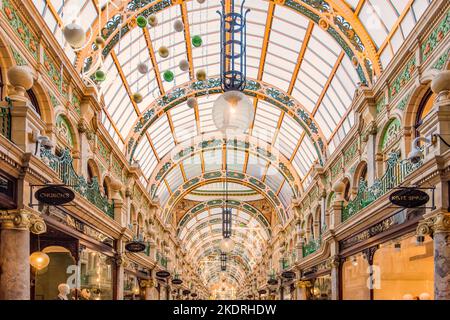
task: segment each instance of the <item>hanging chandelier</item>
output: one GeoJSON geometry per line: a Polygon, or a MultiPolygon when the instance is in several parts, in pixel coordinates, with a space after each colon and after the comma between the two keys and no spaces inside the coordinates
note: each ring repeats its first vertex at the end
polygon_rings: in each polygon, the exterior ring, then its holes
{"type": "Polygon", "coordinates": [[[244,10],[245,0],[243,0],[238,12],[235,11],[235,5],[234,0],[230,0],[229,10],[225,5],[225,1],[221,1],[222,11],[218,13],[221,19],[221,37],[220,41],[221,45],[220,61],[221,87],[224,92],[214,103],[212,111],[212,115],[213,121],[218,130],[229,133],[243,133],[248,129],[253,120],[254,114],[253,104],[251,102],[243,92],[246,86],[246,17],[250,9],[244,10]]]}

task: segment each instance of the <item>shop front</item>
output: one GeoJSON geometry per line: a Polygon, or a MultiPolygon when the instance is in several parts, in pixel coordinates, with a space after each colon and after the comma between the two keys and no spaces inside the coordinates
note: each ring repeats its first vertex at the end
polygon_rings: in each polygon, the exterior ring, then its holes
{"type": "Polygon", "coordinates": [[[423,214],[423,209],[405,210],[400,211],[363,231],[340,242],[342,260],[340,273],[341,277],[341,299],[347,300],[433,300],[434,272],[433,241],[430,236],[417,237],[415,232],[417,225],[423,214]]]}
{"type": "Polygon", "coordinates": [[[31,253],[42,253],[47,256],[48,264],[31,268],[31,298],[37,300],[71,299],[76,300],[113,300],[114,296],[116,266],[114,262],[114,239],[104,234],[73,216],[63,208],[47,207],[43,210],[43,216],[47,225],[47,232],[37,236],[32,234],[30,246],[31,253]]]}
{"type": "Polygon", "coordinates": [[[300,282],[302,285],[303,295],[306,300],[331,300],[332,297],[331,292],[331,271],[330,266],[327,260],[317,265],[309,268],[304,269],[301,273],[302,275],[300,282]]]}
{"type": "Polygon", "coordinates": [[[146,287],[142,286],[142,284],[146,283],[151,279],[150,275],[151,271],[146,268],[140,267],[137,263],[131,262],[127,266],[124,270],[123,297],[124,300],[146,300],[146,287]]]}

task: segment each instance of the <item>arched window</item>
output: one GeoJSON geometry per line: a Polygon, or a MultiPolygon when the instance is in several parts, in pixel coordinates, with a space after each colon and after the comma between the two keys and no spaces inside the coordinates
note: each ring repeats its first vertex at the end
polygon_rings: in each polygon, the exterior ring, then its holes
{"type": "Polygon", "coordinates": [[[87,181],[90,183],[92,183],[93,179],[95,176],[95,175],[93,171],[92,166],[88,164],[87,169],[87,181]]]}
{"type": "Polygon", "coordinates": [[[343,181],[344,185],[345,183],[344,197],[345,201],[349,201],[350,199],[350,182],[348,178],[345,178],[343,181]]]}
{"type": "Polygon", "coordinates": [[[27,90],[25,96],[27,96],[31,103],[34,109],[39,116],[41,116],[41,114],[39,104],[36,96],[32,90],[30,89],[31,90],[27,90]]]}
{"type": "Polygon", "coordinates": [[[108,184],[106,180],[107,179],[104,179],[103,184],[103,191],[105,196],[109,199],[109,191],[108,184]]]}
{"type": "Polygon", "coordinates": [[[3,77],[2,70],[0,67],[0,101],[3,101],[3,90],[4,86],[3,77]]]}
{"type": "Polygon", "coordinates": [[[425,117],[431,110],[433,106],[436,95],[435,95],[429,88],[427,92],[424,96],[421,101],[417,112],[415,124],[415,131],[416,137],[420,136],[420,133],[418,129],[421,124],[422,124],[425,117]]]}

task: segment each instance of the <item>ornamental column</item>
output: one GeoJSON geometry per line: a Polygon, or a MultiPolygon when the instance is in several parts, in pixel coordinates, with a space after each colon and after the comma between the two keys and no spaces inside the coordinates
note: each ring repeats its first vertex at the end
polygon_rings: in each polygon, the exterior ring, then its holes
{"type": "Polygon", "coordinates": [[[331,286],[332,300],[338,300],[340,299],[339,295],[339,291],[340,283],[339,285],[340,278],[340,274],[339,270],[340,264],[340,259],[337,255],[333,255],[330,259],[329,261],[331,266],[331,286]]]}
{"type": "Polygon", "coordinates": [[[308,300],[309,296],[308,292],[312,286],[312,284],[310,281],[298,280],[296,283],[297,296],[297,300],[308,300]]]}
{"type": "Polygon", "coordinates": [[[345,184],[341,181],[337,181],[333,186],[333,190],[335,193],[335,200],[332,202],[331,207],[331,220],[330,224],[329,229],[333,229],[342,222],[342,205],[344,198],[345,184]]]}
{"type": "Polygon", "coordinates": [[[434,300],[450,300],[450,212],[441,212],[436,213],[418,224],[417,230],[418,240],[424,241],[423,240],[424,235],[429,235],[433,237],[434,251],[434,300]]]}
{"type": "Polygon", "coordinates": [[[0,300],[30,300],[30,266],[29,262],[30,248],[30,232],[37,234],[46,233],[46,227],[45,223],[38,213],[30,209],[26,208],[0,214],[1,231],[0,236],[0,264],[1,268],[0,279],[0,300]]]}
{"type": "Polygon", "coordinates": [[[156,300],[156,296],[154,291],[156,290],[156,286],[155,285],[156,283],[154,279],[152,278],[150,279],[141,281],[140,285],[144,288],[144,294],[145,300],[156,300]]]}
{"type": "Polygon", "coordinates": [[[369,125],[369,129],[367,131],[367,136],[364,138],[367,139],[367,180],[369,185],[372,185],[375,179],[376,179],[377,165],[376,155],[377,153],[376,137],[377,131],[377,126],[375,121],[371,121],[369,125]]]}
{"type": "MultiPolygon", "coordinates": [[[[115,281],[116,288],[115,293],[115,300],[123,300],[124,286],[124,266],[126,262],[125,258],[122,254],[121,252],[118,252],[112,260],[115,265],[116,268],[115,281]]],[[[119,240],[118,243],[117,247],[122,249],[122,240],[119,240]]]]}

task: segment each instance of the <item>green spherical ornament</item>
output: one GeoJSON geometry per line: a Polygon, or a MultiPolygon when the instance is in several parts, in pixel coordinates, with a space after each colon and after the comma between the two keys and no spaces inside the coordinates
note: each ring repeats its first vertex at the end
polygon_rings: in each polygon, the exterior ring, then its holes
{"type": "Polygon", "coordinates": [[[194,47],[200,47],[202,44],[202,38],[198,35],[196,35],[192,37],[192,43],[194,47]]]}
{"type": "Polygon", "coordinates": [[[148,22],[146,18],[143,16],[138,16],[136,19],[136,21],[137,25],[141,28],[145,28],[147,26],[147,22],[148,22]]]}
{"type": "Polygon", "coordinates": [[[174,79],[174,73],[172,71],[168,70],[164,72],[163,75],[164,80],[168,82],[172,82],[174,79]]]}
{"type": "Polygon", "coordinates": [[[106,80],[106,73],[102,70],[100,69],[95,72],[95,80],[99,82],[101,82],[105,80],[106,80]]]}

